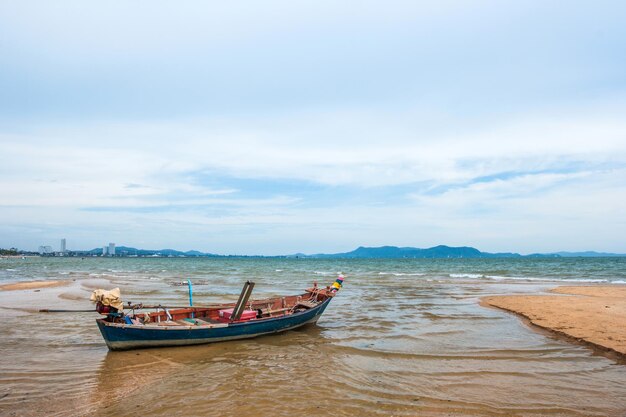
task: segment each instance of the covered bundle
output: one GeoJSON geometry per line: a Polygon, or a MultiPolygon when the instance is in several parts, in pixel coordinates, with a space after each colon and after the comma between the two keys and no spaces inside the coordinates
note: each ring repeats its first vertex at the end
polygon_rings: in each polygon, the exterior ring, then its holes
{"type": "Polygon", "coordinates": [[[94,290],[90,298],[90,300],[98,304],[98,303],[104,306],[109,306],[121,311],[123,310],[123,303],[121,299],[121,293],[119,288],[115,288],[109,291],[102,289],[98,289],[94,290]]]}

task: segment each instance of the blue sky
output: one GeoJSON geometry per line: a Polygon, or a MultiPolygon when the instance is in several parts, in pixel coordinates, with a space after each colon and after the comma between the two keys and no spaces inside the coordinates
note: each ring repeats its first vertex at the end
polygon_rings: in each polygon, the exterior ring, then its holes
{"type": "Polygon", "coordinates": [[[272,254],[348,251],[359,245],[433,246],[438,244],[469,245],[488,251],[547,252],[561,250],[626,251],[626,7],[623,2],[457,1],[417,2],[242,1],[232,5],[209,2],[104,2],[0,2],[0,246],[32,249],[67,238],[69,249],[87,249],[110,242],[147,248],[195,249],[224,254],[272,254]]]}

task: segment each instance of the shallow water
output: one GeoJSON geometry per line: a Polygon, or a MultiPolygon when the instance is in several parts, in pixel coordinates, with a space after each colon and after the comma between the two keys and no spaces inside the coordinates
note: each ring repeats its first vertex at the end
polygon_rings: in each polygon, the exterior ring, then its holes
{"type": "Polygon", "coordinates": [[[533,329],[511,314],[478,306],[478,299],[484,295],[541,292],[561,283],[626,282],[626,259],[358,260],[246,259],[79,259],[28,258],[0,260],[0,283],[29,280],[72,280],[69,286],[37,290],[0,292],[0,336],[0,414],[20,416],[79,415],[115,416],[138,412],[149,415],[264,415],[293,416],[325,415],[354,416],[394,415],[447,416],[617,416],[626,414],[626,368],[619,362],[533,329]],[[346,283],[317,325],[278,335],[202,346],[109,353],[94,322],[95,312],[63,315],[33,313],[38,308],[92,308],[87,300],[92,288],[120,286],[125,301],[186,304],[188,287],[175,285],[189,277],[194,283],[194,300],[197,304],[236,299],[245,279],[256,281],[255,297],[299,293],[316,279],[321,285],[332,282],[338,270],[346,273],[346,283]]]}

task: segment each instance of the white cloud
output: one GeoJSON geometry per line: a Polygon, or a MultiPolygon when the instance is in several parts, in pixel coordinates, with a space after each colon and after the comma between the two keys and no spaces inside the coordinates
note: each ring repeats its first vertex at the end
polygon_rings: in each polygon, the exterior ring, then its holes
{"type": "Polygon", "coordinates": [[[30,145],[7,146],[5,174],[22,170],[26,177],[41,179],[75,179],[81,177],[99,183],[115,182],[122,186],[129,182],[149,185],[152,189],[136,190],[117,190],[113,186],[110,192],[151,193],[173,189],[190,172],[208,170],[238,177],[300,180],[329,185],[347,185],[361,187],[396,185],[428,181],[440,184],[469,180],[506,171],[535,171],[566,168],[569,163],[596,165],[626,162],[626,121],[620,118],[606,119],[593,114],[583,117],[576,113],[568,118],[545,117],[505,123],[488,128],[468,130],[455,135],[414,127],[409,112],[402,117],[372,112],[364,112],[344,118],[339,114],[289,115],[287,120],[273,119],[271,123],[253,119],[215,120],[186,120],[173,122],[103,126],[98,124],[81,128],[40,130],[32,133],[35,138],[7,137],[3,141],[33,141],[30,145]]]}
{"type": "Polygon", "coordinates": [[[0,33],[3,64],[0,68],[0,245],[38,246],[42,237],[64,234],[85,246],[109,233],[115,239],[211,250],[256,253],[270,239],[269,251],[349,249],[356,244],[485,244],[484,249],[521,250],[539,245],[561,249],[580,241],[582,249],[616,249],[626,231],[623,210],[626,156],[626,108],[623,91],[624,58],[618,52],[624,40],[623,6],[617,2],[590,5],[575,2],[567,8],[546,3],[442,2],[292,2],[278,1],[227,4],[196,2],[172,5],[166,2],[116,2],[104,4],[7,2],[0,4],[0,33]],[[582,243],[596,237],[594,248],[582,243]]]}
{"type": "Polygon", "coordinates": [[[75,229],[74,240],[88,246],[94,235],[106,233],[118,241],[162,241],[161,246],[192,247],[220,252],[260,253],[265,241],[272,241],[266,254],[298,251],[346,250],[354,244],[430,245],[439,243],[476,245],[486,250],[533,250],[583,249],[616,250],[626,227],[622,208],[625,202],[626,122],[588,112],[585,116],[529,118],[455,136],[416,129],[411,117],[352,112],[349,117],[312,115],[265,121],[250,119],[212,121],[202,120],[145,124],[121,124],[39,128],[23,135],[3,136],[0,184],[4,191],[1,212],[6,221],[3,229],[35,238],[45,230],[48,235],[75,229]],[[330,193],[314,209],[315,192],[308,200],[271,191],[272,181],[302,181],[315,184],[330,193]],[[207,177],[265,179],[270,187],[262,197],[252,197],[235,187],[204,184],[195,176],[199,173],[207,177]],[[352,191],[366,204],[345,201],[338,191],[331,191],[338,186],[352,191]],[[407,200],[397,195],[386,201],[385,193],[391,186],[407,190],[407,200]],[[366,199],[371,191],[382,192],[382,205],[366,199]],[[598,225],[608,218],[613,226],[599,229],[598,225]],[[602,238],[588,237],[596,230],[602,230],[602,238]],[[221,244],[216,235],[230,234],[221,244]],[[307,236],[307,243],[297,244],[300,237],[307,236]],[[120,211],[84,211],[109,208],[120,211]]]}

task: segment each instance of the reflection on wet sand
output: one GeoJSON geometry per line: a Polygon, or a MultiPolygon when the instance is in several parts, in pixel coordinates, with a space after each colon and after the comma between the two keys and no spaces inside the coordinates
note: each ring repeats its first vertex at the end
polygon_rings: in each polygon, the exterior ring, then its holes
{"type": "MultiPolygon", "coordinates": [[[[321,345],[325,344],[321,329],[314,325],[280,335],[264,337],[243,341],[219,343],[200,346],[174,348],[151,349],[123,352],[108,352],[98,372],[96,391],[91,411],[97,415],[116,415],[140,405],[144,413],[175,414],[181,405],[195,415],[217,415],[227,409],[229,414],[250,415],[271,412],[279,401],[282,408],[290,406],[284,400],[295,395],[304,395],[308,398],[301,405],[304,409],[309,399],[313,410],[320,410],[324,404],[330,404],[324,397],[332,402],[332,371],[336,366],[334,357],[325,357],[321,345]]],[[[294,404],[294,412],[301,408],[294,404]]]]}

